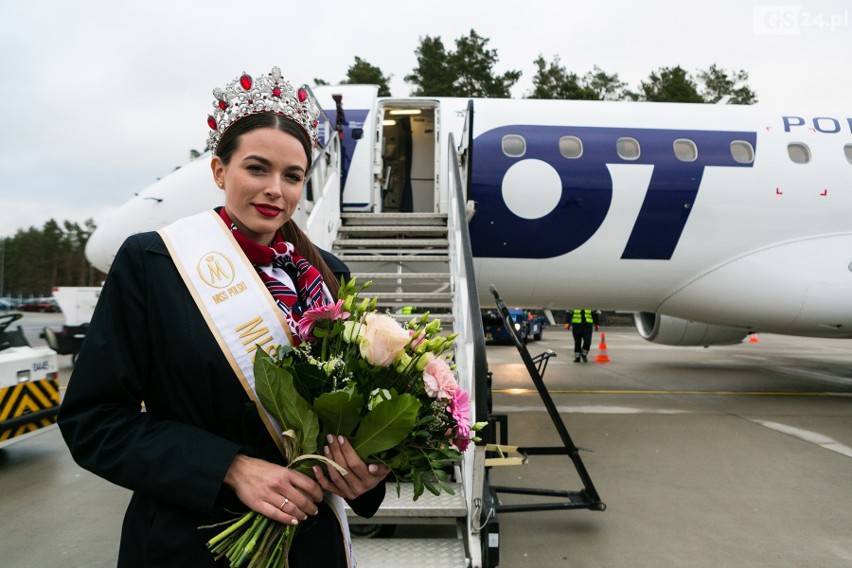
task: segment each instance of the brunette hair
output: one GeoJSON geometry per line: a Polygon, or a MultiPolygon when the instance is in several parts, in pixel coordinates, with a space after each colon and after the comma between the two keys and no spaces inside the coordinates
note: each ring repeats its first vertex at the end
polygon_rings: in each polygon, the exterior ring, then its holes
{"type": "MultiPolygon", "coordinates": [[[[310,170],[312,159],[311,145],[307,134],[301,126],[291,119],[274,113],[258,113],[238,120],[229,127],[223,134],[216,149],[215,154],[227,166],[238,147],[241,136],[258,128],[274,128],[280,131],[294,136],[302,145],[307,158],[307,170],[310,170]]],[[[302,256],[319,271],[333,298],[336,298],[339,287],[339,282],[324,260],[320,252],[307,236],[291,217],[281,228],[284,239],[292,243],[302,256]]]]}

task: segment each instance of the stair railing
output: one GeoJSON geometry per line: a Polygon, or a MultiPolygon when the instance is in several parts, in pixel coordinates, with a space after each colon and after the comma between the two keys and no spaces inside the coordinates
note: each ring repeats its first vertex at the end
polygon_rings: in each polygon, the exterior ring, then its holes
{"type": "MultiPolygon", "coordinates": [[[[487,363],[485,341],[478,294],[476,286],[471,244],[466,211],[466,193],[458,155],[452,134],[449,134],[448,145],[450,174],[448,178],[448,229],[451,289],[453,296],[453,328],[459,335],[456,341],[455,361],[460,383],[471,395],[471,418],[477,422],[486,422],[488,417],[487,398],[487,363]]],[[[482,557],[480,537],[480,520],[485,472],[484,468],[485,446],[477,443],[466,451],[460,468],[467,509],[466,545],[471,567],[482,566],[482,557]]]]}
{"type": "Polygon", "coordinates": [[[304,189],[294,218],[299,226],[308,234],[315,245],[326,250],[330,250],[341,222],[340,207],[342,189],[341,184],[340,140],[337,130],[324,110],[321,110],[320,130],[319,137],[322,146],[314,150],[311,167],[306,175],[304,189]]]}

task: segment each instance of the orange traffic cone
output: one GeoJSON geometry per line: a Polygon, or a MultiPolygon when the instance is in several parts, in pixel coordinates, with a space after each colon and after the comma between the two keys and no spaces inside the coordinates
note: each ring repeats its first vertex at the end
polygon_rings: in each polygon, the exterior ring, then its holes
{"type": "Polygon", "coordinates": [[[609,363],[610,359],[607,352],[607,347],[605,337],[605,333],[601,333],[601,340],[599,346],[599,352],[595,359],[595,363],[609,363]]]}
{"type": "Polygon", "coordinates": [[[749,335],[749,339],[748,342],[751,343],[759,343],[760,341],[756,333],[753,333],[749,335]]]}

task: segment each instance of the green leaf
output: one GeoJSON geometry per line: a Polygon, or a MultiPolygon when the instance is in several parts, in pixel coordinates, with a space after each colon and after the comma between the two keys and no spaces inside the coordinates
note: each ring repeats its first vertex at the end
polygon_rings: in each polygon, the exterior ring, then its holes
{"type": "Polygon", "coordinates": [[[297,399],[304,405],[301,411],[304,418],[300,435],[302,446],[302,454],[313,454],[317,452],[318,444],[318,437],[320,432],[318,416],[311,410],[309,405],[302,398],[297,399]]]}
{"type": "Polygon", "coordinates": [[[282,403],[284,395],[284,383],[288,380],[292,383],[292,374],[287,370],[275,365],[271,357],[261,349],[257,349],[254,361],[255,389],[259,399],[264,408],[286,429],[295,426],[287,420],[282,403]]]}
{"type": "Polygon", "coordinates": [[[372,454],[393,448],[404,440],[413,430],[421,403],[413,395],[403,394],[391,400],[382,402],[365,416],[353,440],[353,447],[358,455],[364,460],[372,454]]]}
{"type": "Polygon", "coordinates": [[[294,384],[294,375],[289,370],[276,366],[270,357],[258,348],[254,364],[256,390],[261,403],[273,416],[277,418],[283,427],[293,429],[297,434],[301,444],[301,453],[316,453],[317,447],[317,438],[319,434],[319,423],[318,418],[309,405],[298,393],[294,384]]]}
{"type": "Polygon", "coordinates": [[[329,433],[338,434],[350,437],[358,423],[361,411],[364,405],[363,397],[353,389],[331,393],[324,393],[315,399],[313,408],[323,423],[325,430],[329,433]]]}
{"type": "Polygon", "coordinates": [[[413,500],[417,500],[422,494],[424,490],[423,480],[419,472],[414,471],[413,476],[413,489],[414,491],[413,496],[413,500]]]}
{"type": "Polygon", "coordinates": [[[311,364],[307,363],[298,363],[292,366],[297,379],[297,388],[304,393],[319,390],[323,385],[325,381],[325,375],[322,370],[311,364]]]}

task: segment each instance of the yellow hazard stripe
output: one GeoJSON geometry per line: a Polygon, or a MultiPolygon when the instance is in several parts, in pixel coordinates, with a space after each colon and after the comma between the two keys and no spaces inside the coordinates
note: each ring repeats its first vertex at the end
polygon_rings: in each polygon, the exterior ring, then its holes
{"type": "MultiPolygon", "coordinates": [[[[57,407],[60,401],[58,377],[54,374],[53,378],[23,383],[10,387],[0,389],[0,422],[15,419],[33,413],[57,407]]],[[[0,442],[50,425],[56,422],[55,414],[53,417],[40,419],[34,422],[0,430],[0,442]]]]}

